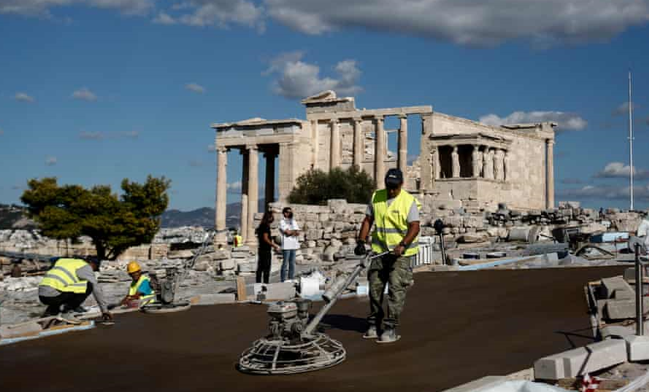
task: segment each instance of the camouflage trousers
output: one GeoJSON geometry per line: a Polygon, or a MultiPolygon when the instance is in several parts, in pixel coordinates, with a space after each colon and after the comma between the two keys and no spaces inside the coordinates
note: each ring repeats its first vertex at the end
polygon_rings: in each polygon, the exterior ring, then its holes
{"type": "Polygon", "coordinates": [[[370,315],[367,320],[372,325],[379,327],[383,326],[393,328],[399,324],[399,317],[405,304],[406,294],[407,290],[414,283],[411,262],[411,257],[398,257],[391,255],[387,255],[373,260],[368,271],[370,306],[370,315]],[[383,306],[383,300],[386,284],[389,284],[388,291],[387,317],[385,317],[383,306]]]}

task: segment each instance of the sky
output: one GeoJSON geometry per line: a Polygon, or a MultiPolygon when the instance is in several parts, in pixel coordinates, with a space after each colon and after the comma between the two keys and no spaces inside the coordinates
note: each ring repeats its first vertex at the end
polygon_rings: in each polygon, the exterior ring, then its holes
{"type": "MultiPolygon", "coordinates": [[[[122,178],[143,182],[148,174],[171,178],[170,208],[185,210],[214,205],[216,169],[212,123],[229,122],[255,117],[271,119],[306,118],[299,99],[330,88],[343,96],[355,96],[358,108],[432,105],[435,111],[492,124],[549,121],[558,122],[555,150],[556,200],[578,200],[585,206],[629,208],[628,71],[633,71],[635,208],[649,209],[649,0],[463,0],[178,0],[0,0],[0,203],[18,203],[29,179],[56,176],[61,184],[110,184],[117,193],[122,178]]],[[[229,202],[239,201],[241,157],[230,152],[228,170],[229,202]]],[[[419,126],[410,123],[409,154],[417,155],[419,126]]]]}

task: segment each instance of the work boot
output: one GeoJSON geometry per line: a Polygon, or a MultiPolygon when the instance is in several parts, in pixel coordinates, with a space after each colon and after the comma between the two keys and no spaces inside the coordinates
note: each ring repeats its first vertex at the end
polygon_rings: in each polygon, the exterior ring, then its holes
{"type": "Polygon", "coordinates": [[[82,306],[78,306],[75,308],[69,308],[66,304],[63,308],[63,312],[66,313],[68,312],[73,313],[83,313],[87,312],[87,309],[82,306]]]}
{"type": "Polygon", "coordinates": [[[378,331],[376,326],[371,324],[363,336],[364,339],[377,339],[378,337],[378,331]]]}
{"type": "Polygon", "coordinates": [[[75,317],[74,316],[72,312],[64,312],[59,315],[59,317],[60,319],[72,324],[80,324],[83,322],[80,320],[75,317]]]}
{"type": "Polygon", "coordinates": [[[380,337],[377,341],[377,343],[383,344],[388,343],[393,343],[399,340],[401,336],[396,333],[396,329],[388,327],[383,332],[380,337]]]}

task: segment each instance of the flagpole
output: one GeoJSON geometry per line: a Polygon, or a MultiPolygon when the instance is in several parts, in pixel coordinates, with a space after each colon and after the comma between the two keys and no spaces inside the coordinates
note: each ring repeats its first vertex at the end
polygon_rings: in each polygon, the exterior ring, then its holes
{"type": "Polygon", "coordinates": [[[632,79],[631,70],[629,70],[628,75],[628,82],[629,84],[628,89],[628,104],[629,126],[629,151],[630,173],[630,210],[634,210],[634,175],[633,152],[633,122],[632,113],[633,109],[632,98],[632,79]]]}

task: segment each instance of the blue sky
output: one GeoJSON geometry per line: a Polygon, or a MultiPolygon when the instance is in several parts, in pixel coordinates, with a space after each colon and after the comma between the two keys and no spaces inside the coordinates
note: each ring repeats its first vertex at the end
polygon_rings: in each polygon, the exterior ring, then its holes
{"type": "MultiPolygon", "coordinates": [[[[274,118],[305,117],[298,98],[328,87],[356,97],[358,107],[373,108],[430,104],[439,112],[490,123],[553,120],[561,124],[555,149],[556,200],[579,200],[588,207],[628,207],[628,160],[627,115],[622,109],[627,100],[627,69],[634,71],[636,207],[649,208],[649,71],[649,0],[570,0],[490,1],[338,0],[327,2],[308,0],[195,0],[191,1],[121,0],[0,0],[0,203],[17,203],[29,177],[57,176],[61,183],[110,184],[117,190],[122,178],[143,181],[148,173],[172,179],[171,207],[185,210],[214,205],[216,168],[214,153],[208,150],[215,136],[209,124],[255,117],[274,118]]],[[[236,184],[241,175],[240,159],[231,153],[227,179],[233,184],[229,202],[238,200],[236,184]]],[[[418,150],[413,123],[410,150],[418,150]]]]}

